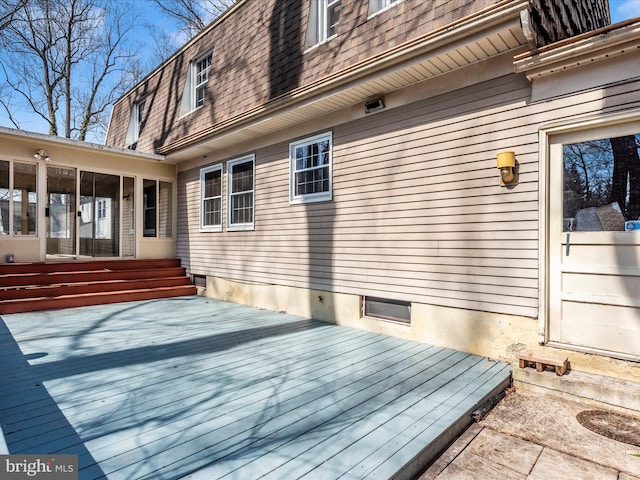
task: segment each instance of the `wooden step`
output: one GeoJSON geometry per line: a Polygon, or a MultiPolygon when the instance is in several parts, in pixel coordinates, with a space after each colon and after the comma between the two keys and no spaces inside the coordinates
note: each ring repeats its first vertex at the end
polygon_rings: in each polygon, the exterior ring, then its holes
{"type": "Polygon", "coordinates": [[[179,259],[168,259],[144,260],[132,259],[124,260],[116,259],[70,262],[39,262],[26,264],[8,264],[0,265],[0,314],[4,314],[74,307],[129,301],[163,298],[196,294],[196,288],[191,282],[179,259]]]}
{"type": "Polygon", "coordinates": [[[73,283],[79,281],[90,282],[116,280],[126,280],[167,277],[182,276],[186,273],[184,267],[171,267],[169,268],[157,268],[134,270],[112,270],[108,269],[77,271],[71,272],[67,271],[43,273],[32,273],[10,274],[0,275],[0,287],[32,286],[73,283]]]}
{"type": "Polygon", "coordinates": [[[168,259],[112,259],[81,261],[62,261],[22,263],[6,263],[0,264],[0,275],[16,274],[37,273],[71,272],[89,270],[135,270],[151,268],[165,268],[180,267],[181,264],[180,259],[172,258],[168,259]]]}
{"type": "Polygon", "coordinates": [[[191,285],[124,290],[73,295],[65,295],[50,297],[43,297],[22,299],[6,300],[0,302],[0,314],[20,313],[33,311],[48,310],[115,303],[165,298],[180,296],[190,296],[196,294],[196,287],[191,285]]]}
{"type": "Polygon", "coordinates": [[[188,285],[191,283],[189,277],[185,276],[175,276],[171,277],[167,277],[127,280],[113,280],[89,282],[77,282],[64,284],[60,284],[31,286],[19,286],[0,289],[0,300],[6,300],[30,298],[49,297],[67,295],[76,295],[88,293],[96,293],[104,291],[114,291],[133,290],[149,288],[166,287],[188,285]]]}

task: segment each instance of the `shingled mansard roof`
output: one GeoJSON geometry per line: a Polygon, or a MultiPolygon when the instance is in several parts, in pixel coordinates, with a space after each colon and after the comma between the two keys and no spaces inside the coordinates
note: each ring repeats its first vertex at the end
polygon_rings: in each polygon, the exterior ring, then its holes
{"type": "Polygon", "coordinates": [[[478,62],[526,47],[535,48],[608,24],[609,16],[606,0],[481,0],[442,0],[431,2],[404,0],[374,15],[369,15],[368,0],[341,0],[336,35],[315,45],[309,34],[312,17],[311,0],[241,0],[150,74],[115,104],[106,140],[107,144],[166,155],[169,160],[178,161],[205,155],[232,145],[268,135],[317,117],[363,103],[382,95],[478,62]],[[211,65],[202,107],[185,112],[184,101],[194,63],[211,54],[211,65]],[[127,142],[127,134],[131,128],[133,107],[144,100],[142,127],[135,143],[127,142]]]}

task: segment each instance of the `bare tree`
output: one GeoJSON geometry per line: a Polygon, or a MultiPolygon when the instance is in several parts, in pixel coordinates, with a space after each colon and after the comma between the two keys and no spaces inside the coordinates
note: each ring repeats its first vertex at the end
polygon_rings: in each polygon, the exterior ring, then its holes
{"type": "Polygon", "coordinates": [[[3,35],[3,53],[0,59],[6,87],[14,93],[0,101],[14,125],[20,127],[14,112],[25,107],[49,123],[49,134],[85,140],[89,131],[104,133],[109,108],[113,101],[126,90],[135,79],[129,75],[133,57],[124,47],[124,39],[132,31],[135,17],[132,5],[116,0],[29,0],[18,9],[3,35]],[[59,121],[64,127],[60,133],[59,121]]]}
{"type": "Polygon", "coordinates": [[[625,214],[627,219],[637,220],[640,216],[640,156],[639,154],[640,144],[634,135],[630,135],[610,139],[613,155],[613,171],[611,201],[617,201],[625,214]]]}
{"type": "Polygon", "coordinates": [[[162,12],[177,20],[179,24],[187,33],[190,37],[201,31],[210,23],[234,4],[236,0],[202,0],[198,1],[190,0],[152,0],[162,12]]]}
{"type": "Polygon", "coordinates": [[[27,0],[0,0],[0,31],[4,30],[11,22],[16,12],[26,4],[27,0]]]}

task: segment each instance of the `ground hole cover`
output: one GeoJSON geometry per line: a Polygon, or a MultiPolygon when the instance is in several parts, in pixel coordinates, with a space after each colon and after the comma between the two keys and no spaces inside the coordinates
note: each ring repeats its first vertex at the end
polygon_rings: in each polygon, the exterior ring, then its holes
{"type": "Polygon", "coordinates": [[[579,413],[576,417],[578,422],[586,428],[605,437],[636,446],[640,447],[640,419],[607,411],[599,410],[587,410],[579,413]]]}

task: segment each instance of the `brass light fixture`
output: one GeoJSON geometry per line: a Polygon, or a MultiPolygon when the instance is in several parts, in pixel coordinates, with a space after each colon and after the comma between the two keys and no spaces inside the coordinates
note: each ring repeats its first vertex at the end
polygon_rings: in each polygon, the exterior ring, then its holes
{"type": "Polygon", "coordinates": [[[516,179],[516,168],[515,153],[512,151],[505,151],[497,154],[497,167],[500,171],[500,185],[503,186],[515,183],[516,179]]]}

